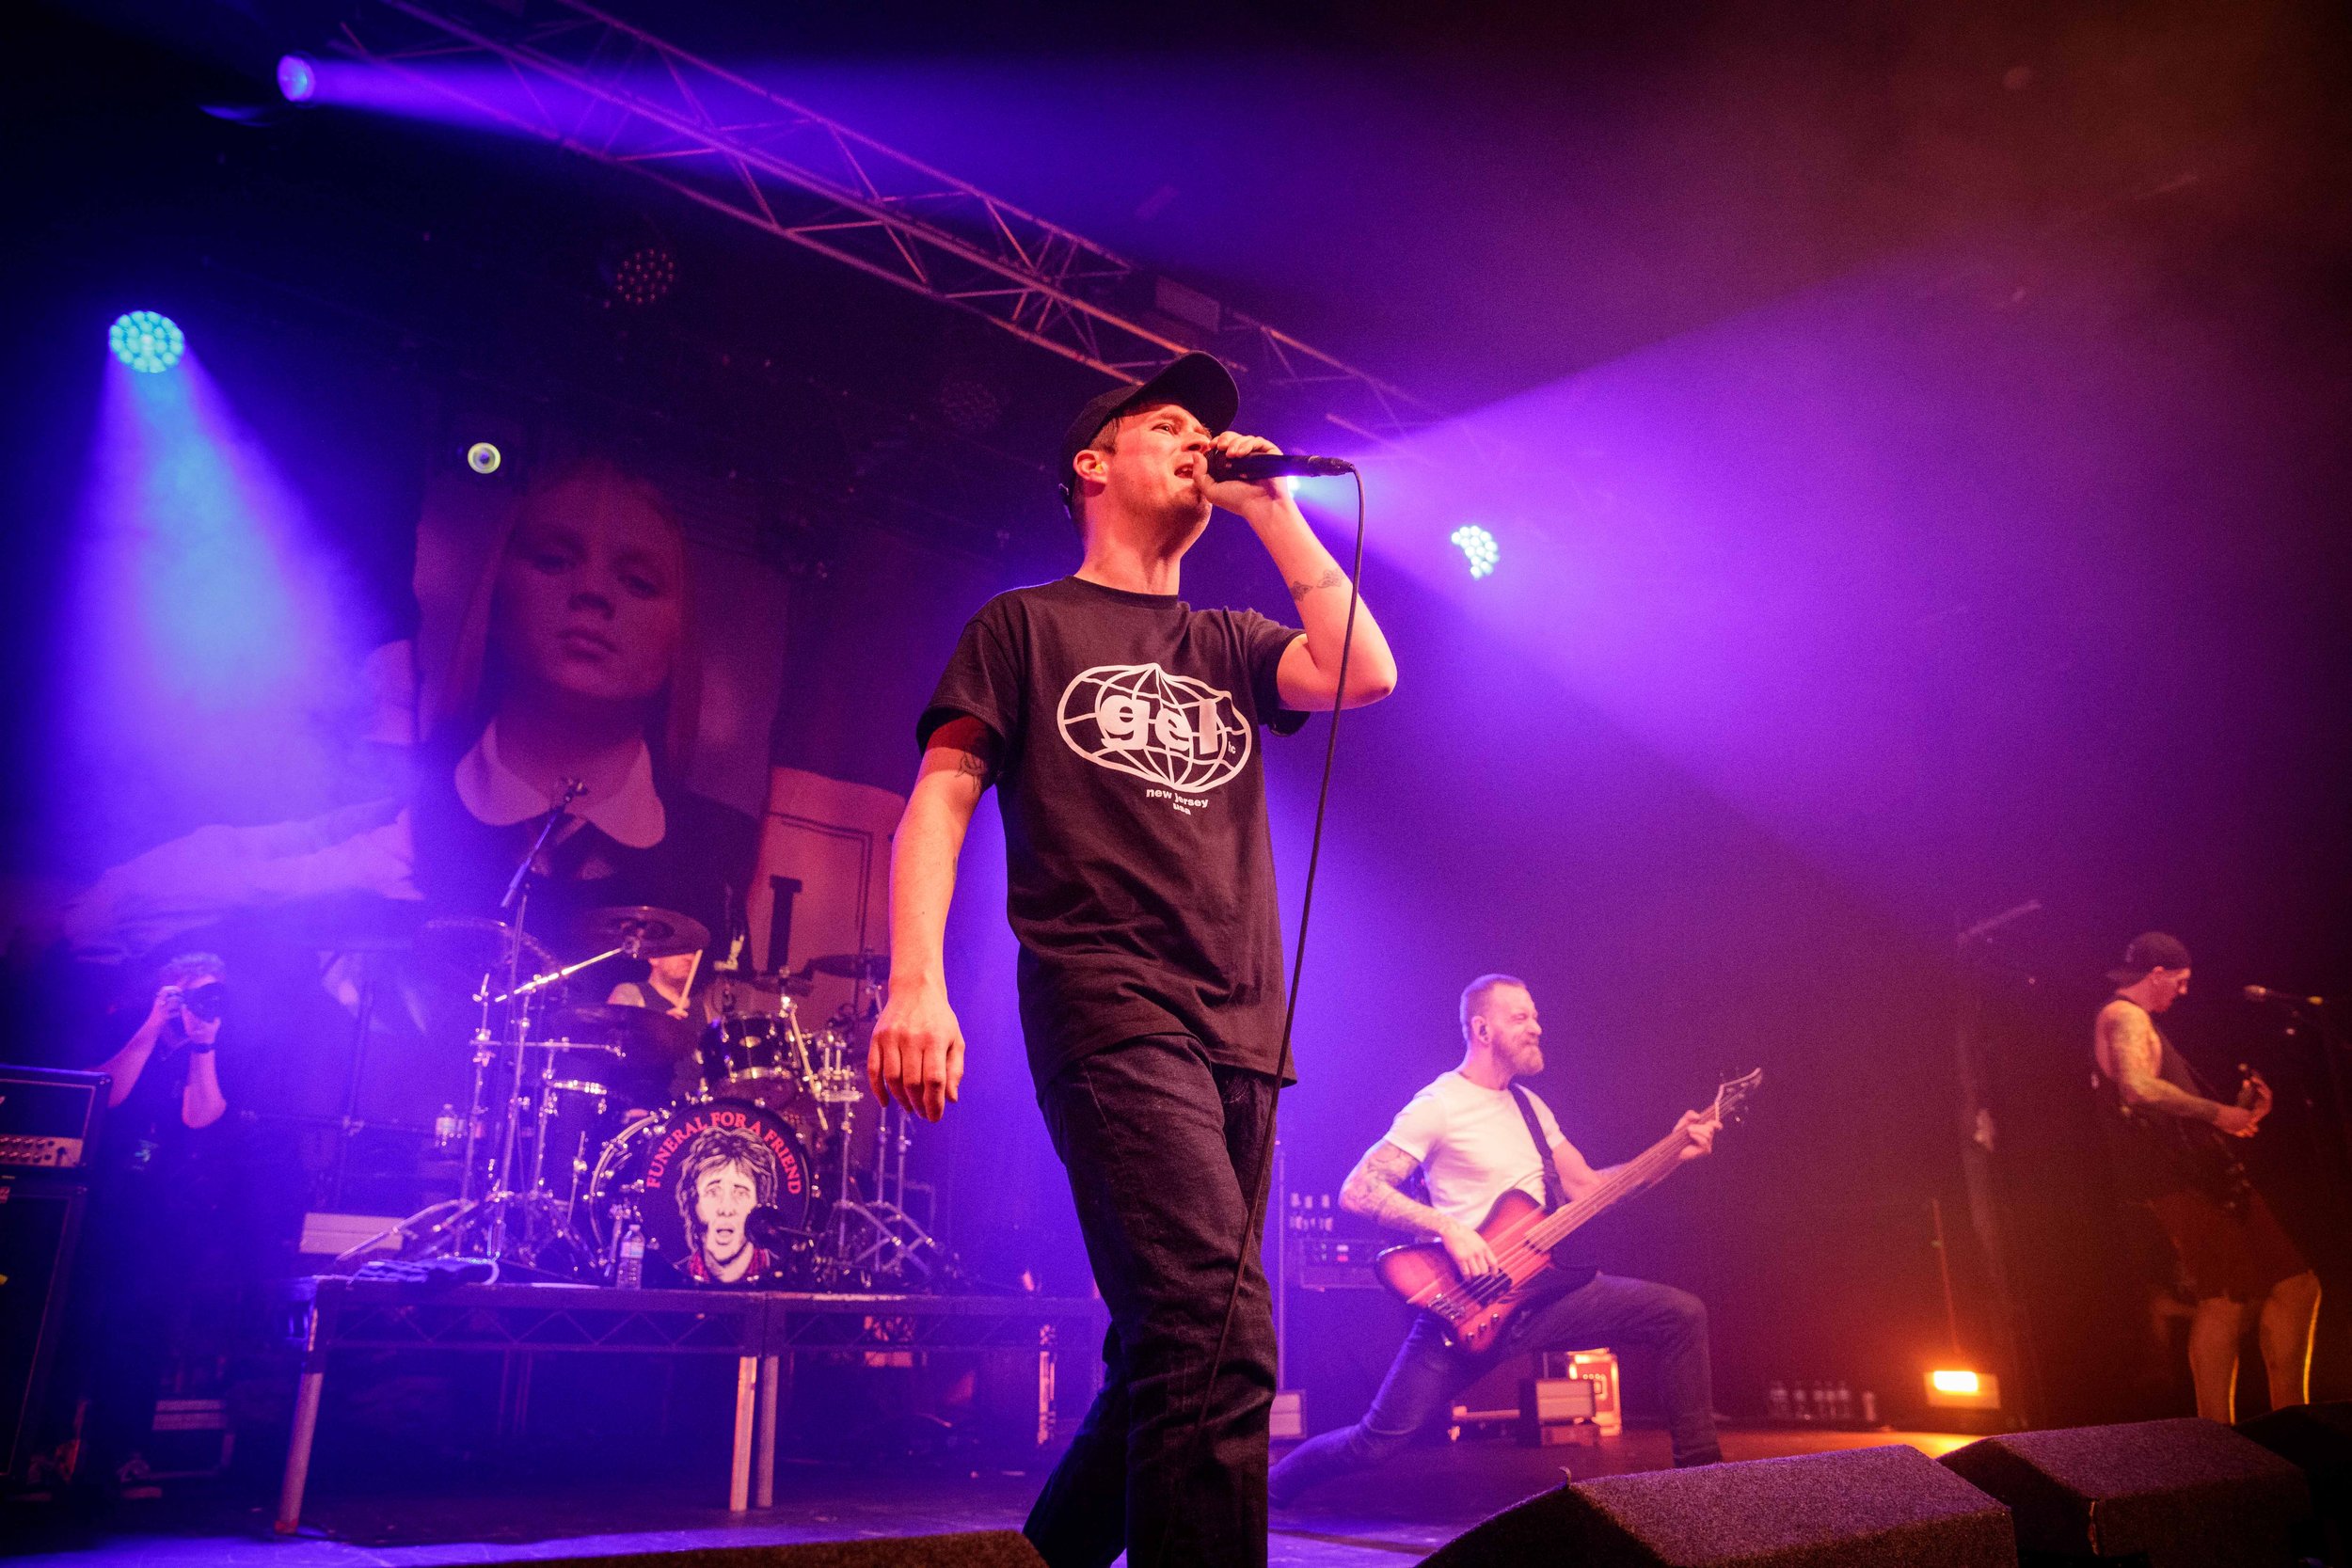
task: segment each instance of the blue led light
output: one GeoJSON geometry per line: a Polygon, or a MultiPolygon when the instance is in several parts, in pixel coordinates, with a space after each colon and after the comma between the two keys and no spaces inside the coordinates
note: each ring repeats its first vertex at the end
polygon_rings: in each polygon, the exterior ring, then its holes
{"type": "Polygon", "coordinates": [[[1468,562],[1470,576],[1473,579],[1482,578],[1494,571],[1499,560],[1499,545],[1493,535],[1482,527],[1475,525],[1464,525],[1450,534],[1450,542],[1462,550],[1468,562]]]}
{"type": "Polygon", "coordinates": [[[287,102],[298,103],[310,102],[316,94],[318,84],[317,69],[311,60],[298,54],[288,54],[280,58],[276,69],[276,81],[287,102]]]}
{"type": "Polygon", "coordinates": [[[186,347],[183,332],[172,321],[157,312],[137,309],[116,318],[109,330],[109,346],[117,358],[135,371],[157,374],[177,364],[186,347]]]}

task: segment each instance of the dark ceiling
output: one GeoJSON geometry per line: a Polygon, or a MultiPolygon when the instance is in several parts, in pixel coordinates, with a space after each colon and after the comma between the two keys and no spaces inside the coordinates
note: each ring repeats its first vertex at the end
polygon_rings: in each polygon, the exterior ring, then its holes
{"type": "MultiPolygon", "coordinates": [[[[616,10],[872,135],[1459,411],[1550,380],[1895,255],[2059,224],[2186,180],[2231,186],[2248,220],[2286,228],[2304,247],[2342,256],[2348,71],[2340,8],[2296,1],[1947,4],[1308,6],[1191,9],[897,4],[791,8],[634,1],[616,10]]],[[[339,8],[299,0],[191,5],[91,0],[74,12],[262,89],[278,53],[327,35],[339,8]]],[[[448,145],[439,179],[506,150],[448,145]]],[[[763,266],[774,246],[742,234],[731,244],[763,266]]],[[[535,156],[537,182],[587,184],[535,156]]]]}

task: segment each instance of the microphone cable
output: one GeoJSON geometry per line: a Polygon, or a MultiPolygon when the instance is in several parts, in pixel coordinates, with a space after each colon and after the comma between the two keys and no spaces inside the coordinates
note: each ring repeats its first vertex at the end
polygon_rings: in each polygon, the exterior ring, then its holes
{"type": "MultiPolygon", "coordinates": [[[[1217,1378],[1221,1371],[1251,1255],[1269,1194],[1280,1089],[1294,1069],[1292,1042],[1314,891],[1360,591],[1365,532],[1366,500],[1362,476],[1353,471],[1356,492],[1356,526],[1349,577],[1350,592],[1317,797],[1290,985],[1279,1051],[1275,1096],[1259,1147],[1252,1198],[1246,1212],[1234,1271],[1216,1343],[1186,1443],[1182,1475],[1199,1462],[1217,1378]]],[[[1168,1510],[1152,1568],[1165,1563],[1176,1513],[1168,1510]]]]}

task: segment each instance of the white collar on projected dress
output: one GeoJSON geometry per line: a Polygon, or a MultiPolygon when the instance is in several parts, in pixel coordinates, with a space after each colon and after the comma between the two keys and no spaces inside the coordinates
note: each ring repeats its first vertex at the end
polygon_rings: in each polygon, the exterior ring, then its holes
{"type": "MultiPolygon", "coordinates": [[[[494,827],[524,822],[547,812],[552,803],[541,790],[507,767],[499,752],[497,721],[493,718],[477,742],[455,766],[454,784],[459,799],[472,816],[494,827]]],[[[600,798],[591,794],[573,804],[573,815],[596,827],[619,844],[634,848],[649,848],[661,841],[666,832],[666,811],[654,784],[650,752],[641,738],[620,788],[600,798]]]]}

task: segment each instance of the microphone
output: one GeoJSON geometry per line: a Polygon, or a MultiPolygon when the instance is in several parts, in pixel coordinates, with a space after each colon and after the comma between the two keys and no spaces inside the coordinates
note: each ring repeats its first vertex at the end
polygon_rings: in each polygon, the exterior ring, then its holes
{"type": "Polygon", "coordinates": [[[1345,459],[1293,453],[1260,453],[1231,455],[1213,450],[1208,453],[1207,473],[1212,480],[1256,482],[1281,477],[1323,477],[1345,475],[1356,471],[1355,465],[1345,459]]]}
{"type": "Polygon", "coordinates": [[[2258,985],[2246,985],[2242,993],[2246,999],[2260,1002],[2271,1002],[2295,1006],[2319,1007],[2325,1005],[2324,997],[2288,994],[2258,985]]]}
{"type": "Polygon", "coordinates": [[[787,1225],[780,1210],[772,1206],[763,1205],[753,1208],[745,1216],[744,1234],[754,1244],[773,1251],[787,1250],[793,1242],[810,1239],[814,1233],[787,1225]]]}

